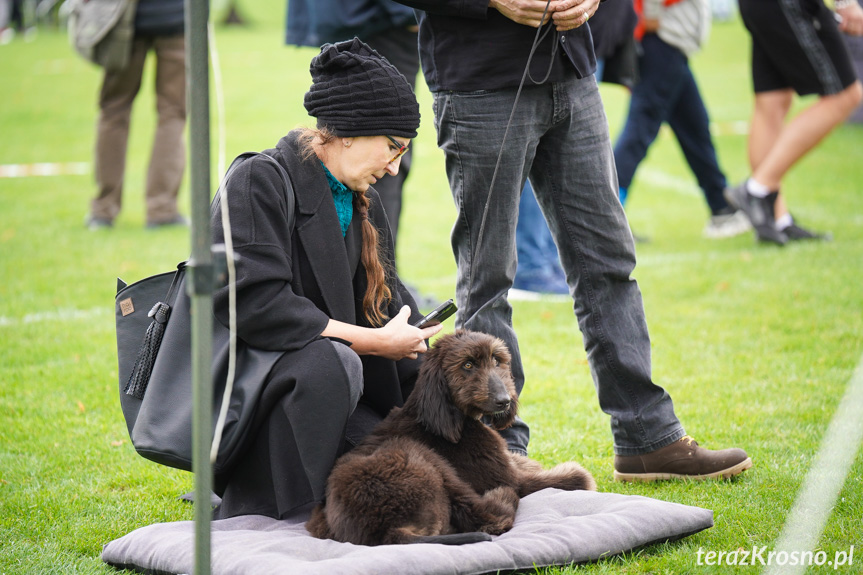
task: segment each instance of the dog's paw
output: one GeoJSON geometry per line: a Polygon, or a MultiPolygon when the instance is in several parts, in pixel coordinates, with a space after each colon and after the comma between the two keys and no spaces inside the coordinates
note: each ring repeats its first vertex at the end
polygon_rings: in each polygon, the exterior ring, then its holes
{"type": "Polygon", "coordinates": [[[478,531],[492,535],[499,535],[508,531],[513,527],[515,514],[502,516],[495,519],[495,520],[480,526],[478,531]]]}
{"type": "Polygon", "coordinates": [[[325,507],[319,503],[313,510],[309,519],[306,524],[306,528],[312,536],[321,539],[332,539],[334,536],[327,522],[325,507]]]}
{"type": "Polygon", "coordinates": [[[501,486],[486,492],[481,496],[484,509],[484,523],[478,527],[478,531],[496,535],[506,532],[512,528],[520,499],[516,491],[512,487],[501,486]]]}

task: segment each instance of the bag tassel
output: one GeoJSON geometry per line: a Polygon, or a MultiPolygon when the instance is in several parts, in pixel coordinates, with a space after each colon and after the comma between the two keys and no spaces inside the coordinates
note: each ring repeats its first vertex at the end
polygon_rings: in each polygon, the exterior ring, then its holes
{"type": "Polygon", "coordinates": [[[154,319],[148,328],[134,366],[124,389],[125,393],[137,399],[143,399],[164,334],[171,308],[165,302],[157,302],[147,315],[154,319]]]}

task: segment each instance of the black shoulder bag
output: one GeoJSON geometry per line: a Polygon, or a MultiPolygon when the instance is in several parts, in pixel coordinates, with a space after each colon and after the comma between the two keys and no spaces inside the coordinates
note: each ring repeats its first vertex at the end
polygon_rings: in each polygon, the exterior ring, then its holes
{"type": "MultiPolygon", "coordinates": [[[[133,446],[143,457],[164,465],[190,471],[192,467],[192,398],[190,298],[185,287],[186,262],[181,262],[175,271],[158,274],[128,285],[118,278],[115,308],[119,377],[120,402],[133,446]]],[[[248,433],[265,379],[282,352],[256,349],[237,339],[236,374],[227,417],[213,470],[217,474],[231,468],[248,433]]],[[[213,318],[213,415],[214,429],[225,387],[228,368],[229,329],[213,318]]],[[[292,187],[283,167],[269,155],[248,152],[240,155],[232,163],[225,177],[226,183],[235,168],[248,158],[258,156],[267,159],[278,167],[285,184],[289,226],[293,227],[294,205],[292,187]]],[[[211,209],[216,209],[218,192],[211,209]]]]}

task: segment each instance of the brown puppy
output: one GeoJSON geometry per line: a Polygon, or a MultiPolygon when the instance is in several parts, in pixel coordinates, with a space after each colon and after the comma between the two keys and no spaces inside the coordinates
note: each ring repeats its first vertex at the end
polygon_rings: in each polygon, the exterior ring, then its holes
{"type": "Polygon", "coordinates": [[[366,545],[423,542],[460,543],[491,539],[488,534],[499,534],[511,529],[520,497],[550,486],[564,490],[595,489],[593,477],[576,463],[563,463],[548,471],[532,460],[511,454],[497,431],[511,425],[517,413],[517,399],[510,369],[510,355],[503,341],[485,334],[465,330],[440,337],[425,358],[414,390],[402,408],[395,408],[358,446],[338,460],[328,480],[326,502],[315,509],[306,527],[315,537],[366,545]]]}

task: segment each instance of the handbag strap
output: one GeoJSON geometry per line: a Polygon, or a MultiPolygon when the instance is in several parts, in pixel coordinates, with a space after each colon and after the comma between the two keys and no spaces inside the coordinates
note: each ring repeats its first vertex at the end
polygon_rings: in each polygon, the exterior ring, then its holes
{"type": "MultiPolygon", "coordinates": [[[[259,157],[267,161],[275,166],[281,178],[285,188],[286,206],[286,217],[289,228],[293,228],[295,220],[295,204],[293,188],[288,175],[283,165],[270,155],[263,152],[245,152],[240,154],[233,160],[226,173],[223,181],[223,185],[227,183],[234,171],[243,163],[247,160],[254,157],[259,157]]],[[[221,186],[215,195],[211,204],[211,217],[219,209],[221,196],[221,186]]]]}

